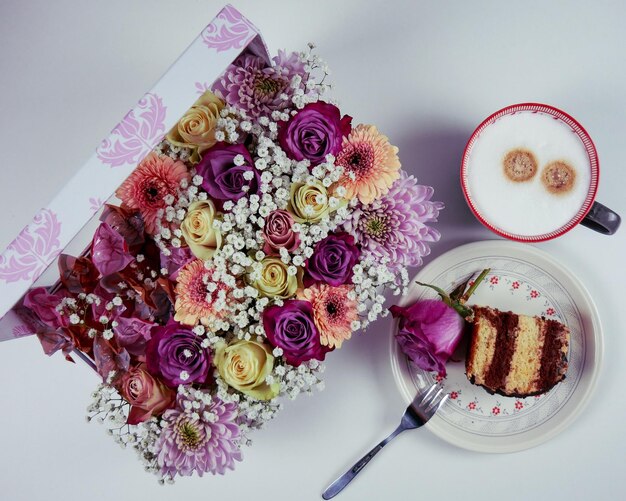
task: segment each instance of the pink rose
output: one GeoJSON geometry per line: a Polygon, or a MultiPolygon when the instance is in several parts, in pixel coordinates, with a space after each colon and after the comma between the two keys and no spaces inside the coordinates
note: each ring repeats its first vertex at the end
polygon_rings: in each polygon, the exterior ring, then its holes
{"type": "Polygon", "coordinates": [[[145,370],[145,364],[141,364],[125,373],[122,377],[119,390],[124,399],[132,406],[127,419],[128,424],[134,425],[147,420],[156,415],[173,406],[176,396],[175,392],[156,379],[145,370]]]}
{"type": "Polygon", "coordinates": [[[437,371],[440,376],[446,377],[445,363],[449,360],[460,341],[464,331],[465,319],[452,307],[438,299],[419,300],[407,307],[393,306],[389,309],[394,318],[399,318],[399,327],[396,335],[396,339],[402,350],[414,364],[426,371],[437,371]]]}
{"type": "Polygon", "coordinates": [[[280,248],[284,248],[291,253],[299,246],[300,240],[298,235],[293,229],[294,220],[291,214],[284,210],[275,210],[268,215],[265,221],[265,225],[263,231],[263,236],[266,242],[263,251],[267,254],[277,254],[280,248]]]}

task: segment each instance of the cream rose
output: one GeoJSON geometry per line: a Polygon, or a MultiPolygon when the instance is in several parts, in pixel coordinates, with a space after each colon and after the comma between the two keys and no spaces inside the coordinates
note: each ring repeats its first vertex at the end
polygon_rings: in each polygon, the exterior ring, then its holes
{"type": "Polygon", "coordinates": [[[290,191],[290,196],[288,210],[294,217],[294,221],[301,222],[317,223],[330,214],[330,209],[327,190],[322,183],[316,180],[310,184],[304,183],[292,183],[290,191]]]}
{"type": "Polygon", "coordinates": [[[215,130],[217,121],[220,117],[220,113],[224,106],[224,102],[221,100],[210,91],[206,91],[192,106],[183,116],[172,130],[167,134],[167,140],[171,143],[177,146],[187,147],[191,146],[195,151],[191,159],[199,160],[198,153],[213,146],[216,142],[215,135],[215,130]]]}
{"type": "Polygon", "coordinates": [[[222,240],[220,231],[214,228],[213,223],[217,215],[214,203],[210,200],[193,202],[189,207],[186,215],[181,225],[181,230],[184,238],[192,253],[198,258],[204,260],[212,258],[216,250],[221,247],[222,240]]]}
{"type": "Polygon", "coordinates": [[[271,347],[256,341],[236,340],[228,344],[222,343],[217,346],[214,358],[214,363],[222,379],[231,387],[243,393],[259,400],[269,400],[278,395],[280,388],[278,382],[270,385],[266,382],[266,377],[272,372],[274,364],[274,358],[271,353],[271,347]]]}
{"type": "Polygon", "coordinates": [[[250,285],[258,290],[260,296],[264,297],[286,299],[294,296],[302,281],[302,268],[298,267],[296,275],[288,275],[287,266],[278,256],[267,256],[262,260],[260,269],[251,271],[248,275],[250,285]]]}

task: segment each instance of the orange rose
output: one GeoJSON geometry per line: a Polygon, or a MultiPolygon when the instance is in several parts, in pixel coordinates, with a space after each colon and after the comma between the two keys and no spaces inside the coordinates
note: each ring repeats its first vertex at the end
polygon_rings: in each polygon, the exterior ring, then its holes
{"type": "Polygon", "coordinates": [[[140,364],[139,366],[132,368],[122,376],[121,382],[119,390],[122,396],[131,406],[127,421],[128,424],[133,425],[143,422],[173,406],[175,399],[175,392],[156,379],[145,370],[145,364],[140,364]]]}

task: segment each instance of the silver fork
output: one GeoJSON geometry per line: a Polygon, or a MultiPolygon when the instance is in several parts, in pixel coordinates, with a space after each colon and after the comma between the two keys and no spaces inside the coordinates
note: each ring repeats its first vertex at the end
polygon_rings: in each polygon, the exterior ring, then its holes
{"type": "Polygon", "coordinates": [[[446,400],[448,395],[442,397],[443,389],[436,391],[437,385],[433,384],[427,391],[416,396],[413,401],[407,408],[403,416],[400,424],[388,437],[383,440],[349,469],[349,470],[336,480],[323,492],[322,497],[325,501],[331,499],[344,489],[381,449],[394,438],[405,430],[414,429],[422,426],[432,417],[446,400]]]}

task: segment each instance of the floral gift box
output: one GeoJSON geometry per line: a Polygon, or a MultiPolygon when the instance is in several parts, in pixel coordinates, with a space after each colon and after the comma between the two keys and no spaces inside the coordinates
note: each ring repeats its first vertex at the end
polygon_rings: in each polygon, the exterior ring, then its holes
{"type": "Polygon", "coordinates": [[[259,56],[269,64],[270,60],[265,44],[256,27],[231,5],[224,7],[150,91],[146,93],[102,142],[93,155],[46,208],[42,209],[0,255],[0,341],[28,334],[27,328],[11,311],[13,307],[79,232],[94,216],[135,168],[140,160],[160,142],[166,132],[173,127],[188,108],[237,56],[246,51],[259,56]]]}
{"type": "Polygon", "coordinates": [[[88,409],[88,419],[104,422],[118,443],[135,448],[146,469],[168,483],[178,476],[224,473],[242,459],[242,445],[249,443],[248,434],[270,420],[282,406],[281,400],[322,388],[323,362],[357,332],[387,313],[384,293],[402,294],[408,283],[407,266],[418,266],[440,234],[427,223],[435,221],[443,205],[431,200],[433,189],[419,184],[402,170],[397,149],[374,125],[358,124],[326,97],[328,70],[311,45],[302,53],[278,51],[271,59],[257,29],[230,5],[224,8],[161,79],[117,125],[86,164],[47,208],[43,209],[0,256],[0,337],[7,339],[35,334],[47,355],[61,352],[68,359],[80,358],[103,378],[88,409]]]}

